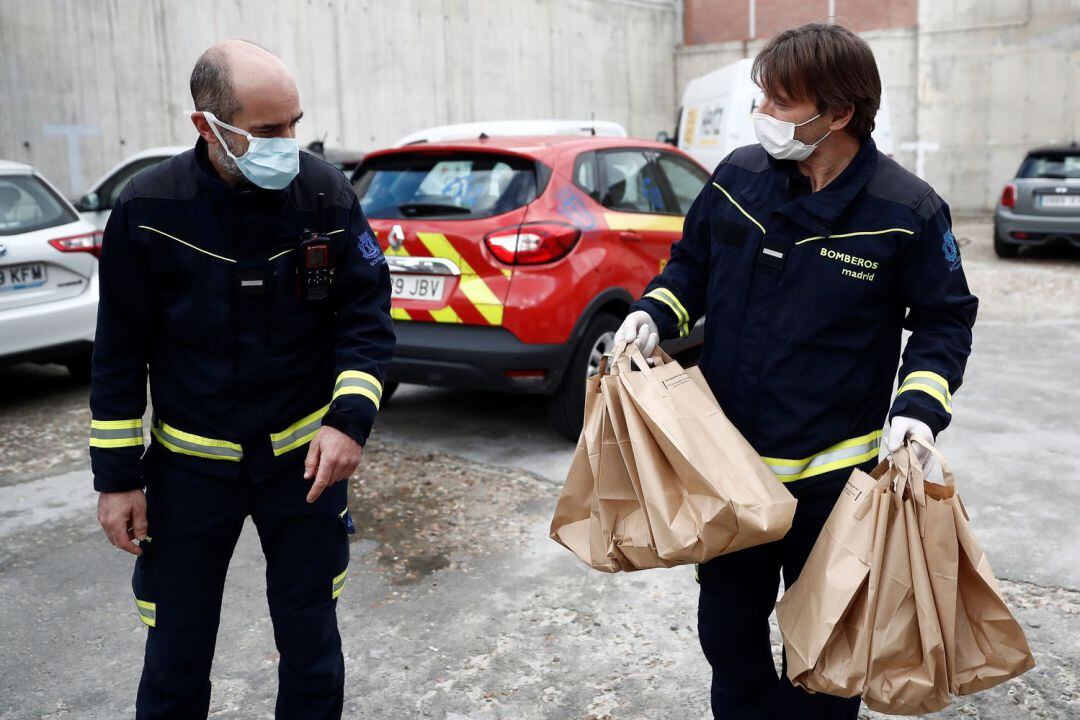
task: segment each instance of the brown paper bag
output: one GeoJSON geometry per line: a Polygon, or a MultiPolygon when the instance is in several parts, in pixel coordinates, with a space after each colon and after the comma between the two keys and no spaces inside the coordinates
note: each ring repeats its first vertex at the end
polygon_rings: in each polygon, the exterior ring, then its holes
{"type": "Polygon", "coordinates": [[[936,448],[916,438],[911,439],[935,454],[942,471],[944,486],[926,482],[927,495],[924,542],[931,575],[940,579],[934,587],[934,595],[947,645],[951,691],[958,695],[966,695],[995,686],[1034,667],[1035,663],[1024,633],[1006,605],[986,556],[973,534],[965,508],[955,488],[955,479],[947,460],[936,448]]]}
{"type": "Polygon", "coordinates": [[[937,711],[950,704],[950,693],[963,694],[992,686],[1029,669],[1034,663],[1022,633],[1002,600],[984,555],[973,538],[948,465],[936,450],[947,483],[943,486],[926,482],[910,444],[875,469],[878,481],[856,470],[830,516],[799,578],[779,602],[777,611],[788,654],[788,674],[792,682],[809,690],[850,697],[861,693],[867,706],[883,713],[909,715],[937,711]]]}
{"type": "Polygon", "coordinates": [[[686,370],[661,351],[658,366],[650,368],[634,344],[616,350],[618,390],[624,411],[635,473],[653,538],[660,557],[674,563],[699,563],[728,552],[781,539],[791,527],[796,500],[760,459],[758,455],[722,413],[698,367],[686,370]]]}
{"type": "Polygon", "coordinates": [[[925,519],[926,502],[923,479],[918,461],[909,445],[891,456],[895,470],[893,485],[887,490],[893,505],[888,518],[877,586],[871,593],[874,619],[870,633],[870,663],[863,691],[864,702],[870,709],[891,714],[912,715],[934,712],[950,705],[949,679],[945,645],[923,543],[921,519],[925,519]]]}
{"type": "Polygon", "coordinates": [[[607,572],[616,572],[623,568],[618,559],[609,556],[612,535],[603,533],[597,482],[599,476],[605,408],[601,395],[600,376],[588,378],[586,391],[584,423],[564,486],[556,505],[550,528],[550,537],[566,547],[592,568],[607,572]]]}
{"type": "Polygon", "coordinates": [[[892,504],[888,491],[894,478],[891,465],[885,460],[869,474],[854,470],[824,526],[796,582],[787,589],[777,605],[777,616],[786,648],[788,678],[795,684],[814,691],[850,698],[862,692],[868,669],[870,634],[868,629],[872,621],[872,586],[876,589],[879,577],[872,577],[872,570],[880,571],[885,535],[892,504]]]}
{"type": "MultiPolygon", "coordinates": [[[[670,567],[677,563],[662,559],[657,551],[650,524],[645,510],[633,447],[629,437],[627,414],[636,416],[636,409],[631,405],[624,405],[618,391],[619,383],[617,377],[609,375],[601,377],[602,394],[607,412],[605,417],[604,456],[612,468],[611,472],[620,471],[620,488],[626,493],[618,504],[600,497],[601,515],[611,515],[612,541],[614,548],[625,560],[625,570],[670,567]]],[[[639,418],[631,418],[631,421],[641,422],[639,418]]]]}

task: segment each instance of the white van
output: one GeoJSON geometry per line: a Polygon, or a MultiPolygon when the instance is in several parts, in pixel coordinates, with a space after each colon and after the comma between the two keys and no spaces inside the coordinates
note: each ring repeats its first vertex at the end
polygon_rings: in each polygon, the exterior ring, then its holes
{"type": "MultiPolygon", "coordinates": [[[[676,145],[712,171],[734,148],[757,143],[751,116],[763,102],[763,93],[751,78],[752,59],[746,58],[689,81],[683,96],[675,137],[676,145]]],[[[872,136],[879,150],[891,156],[894,152],[892,130],[886,99],[883,93],[872,136]]]]}

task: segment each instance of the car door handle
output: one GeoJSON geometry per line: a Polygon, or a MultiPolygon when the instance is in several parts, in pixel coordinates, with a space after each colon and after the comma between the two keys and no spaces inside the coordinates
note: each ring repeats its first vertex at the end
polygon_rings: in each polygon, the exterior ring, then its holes
{"type": "Polygon", "coordinates": [[[619,236],[621,240],[632,242],[641,242],[643,238],[641,234],[634,231],[624,230],[619,232],[619,236]]]}

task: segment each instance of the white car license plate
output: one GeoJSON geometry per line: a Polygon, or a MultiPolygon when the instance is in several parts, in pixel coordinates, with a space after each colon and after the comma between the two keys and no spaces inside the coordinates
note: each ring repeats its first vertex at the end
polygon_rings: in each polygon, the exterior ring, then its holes
{"type": "Polygon", "coordinates": [[[1080,208],[1080,195],[1039,195],[1040,207],[1075,207],[1080,208]]]}
{"type": "Polygon", "coordinates": [[[437,301],[442,300],[445,278],[431,275],[401,274],[391,274],[391,298],[396,299],[403,299],[429,301],[437,301]]]}
{"type": "Polygon", "coordinates": [[[45,285],[47,280],[47,271],[44,263],[30,264],[0,267],[0,292],[7,291],[15,291],[35,288],[45,285]]]}

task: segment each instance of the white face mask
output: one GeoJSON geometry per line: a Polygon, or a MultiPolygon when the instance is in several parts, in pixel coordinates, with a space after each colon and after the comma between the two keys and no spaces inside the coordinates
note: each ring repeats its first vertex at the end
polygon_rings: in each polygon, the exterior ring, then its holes
{"type": "Polygon", "coordinates": [[[265,138],[253,136],[245,130],[225,123],[217,119],[211,112],[203,111],[205,117],[225,152],[236,164],[245,177],[258,187],[273,190],[280,190],[288,186],[299,172],[299,145],[295,138],[265,138]],[[228,130],[246,137],[248,141],[248,150],[242,155],[237,157],[233,154],[217,129],[218,125],[228,130]]]}
{"type": "Polygon", "coordinates": [[[798,124],[780,120],[763,113],[753,113],[753,118],[755,134],[759,142],[767,152],[777,160],[789,160],[801,161],[806,159],[821,142],[831,134],[831,129],[814,144],[806,144],[794,138],[795,128],[807,124],[820,117],[820,113],[806,121],[798,124]]]}

